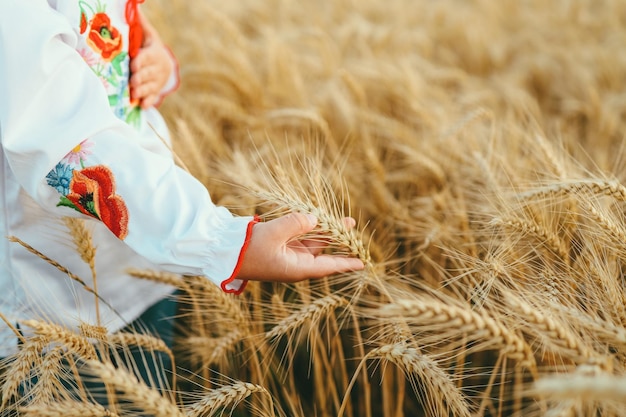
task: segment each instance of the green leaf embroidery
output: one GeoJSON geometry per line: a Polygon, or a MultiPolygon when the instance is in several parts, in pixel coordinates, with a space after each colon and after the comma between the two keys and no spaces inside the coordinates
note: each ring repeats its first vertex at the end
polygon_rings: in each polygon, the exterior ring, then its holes
{"type": "Polygon", "coordinates": [[[119,78],[113,73],[112,73],[110,77],[105,77],[105,78],[109,83],[110,84],[115,87],[118,87],[119,83],[117,79],[119,78]]]}
{"type": "Polygon", "coordinates": [[[126,117],[126,122],[131,125],[138,127],[140,123],[141,115],[141,111],[139,107],[133,107],[128,113],[126,117]]]}
{"type": "Polygon", "coordinates": [[[98,214],[95,210],[95,205],[93,200],[86,200],[84,204],[84,208],[91,214],[96,218],[99,219],[99,215],[98,214]]]}
{"type": "Polygon", "coordinates": [[[114,94],[108,96],[109,105],[112,107],[116,106],[118,102],[118,95],[114,94]]]}
{"type": "Polygon", "coordinates": [[[123,74],[123,70],[121,64],[125,59],[127,54],[125,53],[127,52],[120,52],[111,62],[111,64],[116,72],[117,74],[121,76],[123,74]]]}
{"type": "Polygon", "coordinates": [[[80,210],[76,207],[74,203],[73,203],[65,196],[61,196],[59,201],[56,206],[59,207],[67,207],[72,208],[80,212],[80,210]]]}

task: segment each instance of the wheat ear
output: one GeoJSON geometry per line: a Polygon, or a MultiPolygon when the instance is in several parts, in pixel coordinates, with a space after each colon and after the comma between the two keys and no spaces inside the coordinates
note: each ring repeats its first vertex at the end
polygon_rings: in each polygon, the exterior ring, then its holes
{"type": "Polygon", "coordinates": [[[587,204],[589,212],[592,218],[597,224],[601,226],[602,230],[606,231],[608,235],[615,244],[623,247],[626,241],[626,232],[617,224],[612,220],[590,204],[587,204]]]}
{"type": "Polygon", "coordinates": [[[31,399],[32,403],[38,403],[49,404],[59,400],[59,394],[67,390],[60,381],[58,376],[61,372],[62,361],[64,354],[62,347],[57,346],[46,352],[40,364],[36,367],[35,372],[37,377],[37,381],[33,389],[28,395],[31,399]]]}
{"type": "Polygon", "coordinates": [[[206,415],[211,415],[219,409],[230,405],[234,407],[253,393],[263,393],[269,395],[266,389],[262,386],[251,383],[238,381],[233,384],[212,390],[200,400],[186,408],[186,417],[198,417],[206,415]]]}
{"type": "Polygon", "coordinates": [[[119,417],[118,414],[109,411],[99,404],[66,400],[45,404],[35,404],[19,408],[20,416],[29,417],[119,417]]]}
{"type": "Polygon", "coordinates": [[[299,327],[304,323],[309,321],[315,325],[323,317],[327,316],[330,311],[334,311],[338,307],[348,305],[347,301],[343,298],[332,295],[330,295],[316,300],[311,303],[306,305],[282,320],[268,332],[266,334],[266,338],[272,339],[285,334],[299,327]]]}
{"type": "Polygon", "coordinates": [[[366,249],[361,239],[357,237],[353,229],[348,230],[342,220],[317,207],[310,202],[298,200],[280,191],[256,191],[256,195],[260,198],[273,203],[279,203],[287,207],[293,211],[297,211],[314,215],[318,220],[318,226],[321,231],[328,234],[331,241],[337,245],[348,249],[349,254],[357,257],[367,265],[372,263],[371,257],[369,253],[366,249]]]}
{"type": "Polygon", "coordinates": [[[547,229],[531,221],[524,220],[519,218],[510,217],[506,218],[495,218],[493,222],[534,237],[539,241],[542,242],[558,255],[562,259],[566,262],[569,260],[569,253],[567,247],[558,236],[558,235],[547,229]]]}
{"type": "Polygon", "coordinates": [[[603,358],[589,347],[584,344],[581,339],[556,319],[548,316],[510,292],[504,292],[502,298],[506,304],[520,315],[520,319],[525,325],[527,331],[539,336],[550,346],[556,349],[558,353],[563,355],[577,364],[590,363],[608,365],[608,358],[603,358]]]}
{"type": "Polygon", "coordinates": [[[130,372],[123,369],[114,367],[112,364],[99,362],[94,360],[86,360],[86,364],[96,377],[103,381],[107,386],[113,388],[120,393],[121,397],[155,417],[183,417],[183,415],[176,405],[164,397],[156,390],[149,387],[130,372]]]}
{"type": "Polygon", "coordinates": [[[4,409],[11,398],[18,397],[19,386],[25,381],[30,381],[31,370],[34,364],[40,365],[42,361],[41,352],[49,342],[47,338],[40,336],[34,336],[27,339],[26,343],[23,344],[21,348],[14,356],[12,361],[4,373],[3,378],[4,379],[0,390],[2,399],[2,403],[0,405],[0,409],[4,409]]]}
{"type": "Polygon", "coordinates": [[[157,337],[148,334],[124,332],[118,332],[112,334],[107,337],[108,342],[116,346],[128,347],[129,346],[135,346],[140,347],[149,351],[160,351],[166,353],[173,362],[174,356],[171,350],[163,340],[157,337]]]}
{"type": "Polygon", "coordinates": [[[519,361],[527,366],[533,366],[535,361],[524,340],[510,330],[503,324],[498,322],[487,314],[433,300],[398,300],[393,303],[384,306],[379,309],[381,316],[399,316],[418,326],[433,324],[455,329],[460,333],[473,337],[479,337],[484,340],[486,344],[496,346],[508,357],[519,361]]]}
{"type": "Polygon", "coordinates": [[[397,365],[407,374],[416,376],[419,383],[424,388],[424,392],[420,392],[420,387],[414,386],[416,393],[420,396],[432,415],[449,415],[465,417],[470,417],[468,404],[460,390],[450,379],[448,374],[430,358],[422,354],[415,348],[410,347],[403,343],[396,343],[375,348],[366,355],[368,359],[382,359],[387,360],[397,365]]]}
{"type": "Polygon", "coordinates": [[[78,326],[79,331],[81,336],[86,337],[84,338],[89,338],[102,341],[106,340],[108,336],[108,329],[103,326],[88,324],[90,323],[81,322],[78,326]]]}
{"type": "Polygon", "coordinates": [[[97,356],[94,346],[85,338],[67,329],[60,325],[33,320],[25,320],[20,322],[26,326],[34,329],[36,335],[42,336],[50,342],[56,342],[66,347],[71,352],[77,355],[81,358],[88,359],[95,359],[97,356]]]}
{"type": "Polygon", "coordinates": [[[142,269],[130,268],[126,270],[129,275],[134,277],[172,286],[176,288],[185,289],[184,282],[182,276],[172,273],[162,271],[148,270],[142,269]]]}
{"type": "Polygon", "coordinates": [[[537,190],[519,193],[518,198],[525,200],[534,200],[544,198],[551,196],[570,195],[574,195],[583,192],[590,192],[595,195],[604,195],[611,196],[621,202],[626,202],[626,187],[616,181],[600,180],[591,179],[589,180],[583,180],[557,183],[549,186],[542,187],[537,190]]]}

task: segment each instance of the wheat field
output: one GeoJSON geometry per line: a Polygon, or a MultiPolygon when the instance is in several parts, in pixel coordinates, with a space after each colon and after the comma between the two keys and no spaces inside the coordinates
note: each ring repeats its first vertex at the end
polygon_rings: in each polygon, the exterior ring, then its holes
{"type": "MultiPolygon", "coordinates": [[[[182,84],[162,105],[180,164],[208,187],[215,202],[243,215],[260,214],[265,220],[290,211],[312,212],[320,218],[319,235],[331,241],[330,250],[364,260],[365,271],[289,285],[250,283],[243,296],[226,295],[201,277],[180,276],[159,271],[131,270],[133,276],[180,289],[180,329],[173,350],[148,334],[110,334],[105,327],[86,325],[77,330],[33,320],[22,324],[34,330],[1,380],[2,407],[29,416],[292,416],[296,417],[543,416],[626,416],[626,222],[625,156],[623,143],[626,121],[626,3],[619,0],[450,0],[214,1],[151,0],[142,6],[178,58],[182,84]],[[168,356],[178,369],[174,376],[162,373],[161,390],[139,381],[131,368],[113,366],[112,347],[140,347],[149,363],[168,356]],[[108,405],[100,405],[87,395],[81,383],[95,376],[101,381],[108,405]],[[347,214],[357,219],[357,230],[346,230],[340,219],[347,214]],[[34,374],[38,381],[24,389],[23,381],[34,374]],[[77,362],[89,371],[77,376],[77,362]]],[[[72,234],[81,236],[81,224],[67,224],[72,234]]]]}

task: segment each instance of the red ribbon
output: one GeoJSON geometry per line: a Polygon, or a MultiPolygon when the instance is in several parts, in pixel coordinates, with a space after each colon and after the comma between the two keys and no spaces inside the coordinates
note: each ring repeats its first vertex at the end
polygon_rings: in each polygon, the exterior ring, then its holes
{"type": "Polygon", "coordinates": [[[143,3],[144,0],[127,0],[125,13],[129,28],[129,55],[131,59],[135,57],[142,45],[143,39],[143,31],[139,17],[138,6],[139,3],[143,3]]]}

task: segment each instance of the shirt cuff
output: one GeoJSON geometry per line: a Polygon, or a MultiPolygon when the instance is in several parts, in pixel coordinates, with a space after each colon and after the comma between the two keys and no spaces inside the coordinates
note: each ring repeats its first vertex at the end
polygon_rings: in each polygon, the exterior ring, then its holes
{"type": "Polygon", "coordinates": [[[236,279],[236,277],[241,267],[243,260],[251,239],[253,226],[260,221],[259,216],[255,215],[253,219],[248,224],[245,239],[236,264],[232,274],[228,279],[222,281],[221,286],[222,290],[227,293],[241,294],[244,290],[248,282],[247,280],[236,279]]]}

